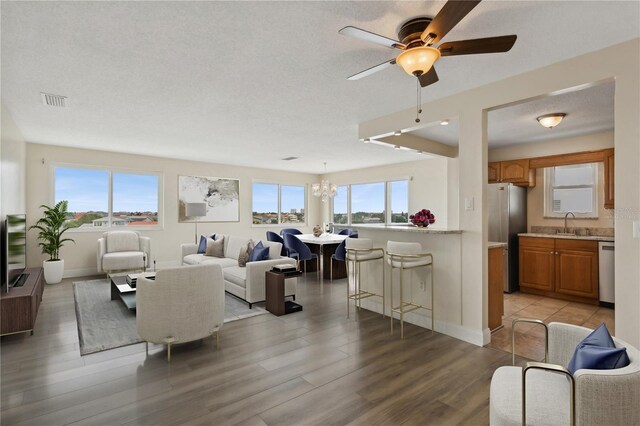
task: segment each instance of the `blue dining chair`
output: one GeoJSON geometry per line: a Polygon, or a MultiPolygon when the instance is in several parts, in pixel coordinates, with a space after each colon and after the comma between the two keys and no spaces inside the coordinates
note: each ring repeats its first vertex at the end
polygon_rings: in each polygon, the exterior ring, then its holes
{"type": "Polygon", "coordinates": [[[301,235],[302,233],[301,231],[295,228],[284,228],[280,231],[280,235],[283,236],[288,233],[290,233],[296,235],[301,235]]]}
{"type": "Polygon", "coordinates": [[[347,228],[340,230],[338,233],[338,235],[346,235],[352,238],[357,238],[358,236],[358,232],[348,228],[347,228]]]}
{"type": "Polygon", "coordinates": [[[286,246],[288,250],[294,250],[297,254],[297,258],[298,268],[299,270],[299,263],[304,260],[305,264],[305,273],[306,271],[306,261],[315,259],[317,266],[318,278],[319,280],[320,267],[318,255],[314,253],[312,253],[308,246],[293,234],[289,233],[285,233],[283,237],[284,237],[285,246],[286,246]]]}
{"type": "Polygon", "coordinates": [[[338,261],[345,262],[346,258],[346,239],[345,239],[338,245],[334,253],[331,257],[330,270],[330,279],[332,282],[333,278],[333,265],[334,261],[338,261]]]}
{"type": "Polygon", "coordinates": [[[270,231],[266,231],[266,235],[267,241],[278,242],[282,244],[281,255],[281,256],[290,257],[296,257],[297,253],[292,253],[295,255],[293,256],[286,247],[284,241],[284,240],[281,236],[274,232],[270,231]]]}

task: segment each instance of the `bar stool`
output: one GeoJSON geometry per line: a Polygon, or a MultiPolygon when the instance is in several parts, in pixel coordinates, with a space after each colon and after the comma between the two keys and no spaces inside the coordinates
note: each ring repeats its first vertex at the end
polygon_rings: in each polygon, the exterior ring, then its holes
{"type": "Polygon", "coordinates": [[[350,264],[352,264],[354,275],[354,292],[351,294],[349,284],[347,288],[347,318],[349,318],[349,306],[350,300],[354,300],[354,306],[359,310],[361,306],[361,300],[372,296],[381,297],[383,309],[382,315],[385,316],[385,268],[384,259],[385,253],[383,248],[373,248],[373,240],[365,238],[345,238],[346,256],[347,284],[349,283],[350,271],[350,264]],[[361,267],[362,263],[373,261],[382,260],[382,294],[362,290],[361,285],[361,267]]]}
{"type": "Polygon", "coordinates": [[[431,312],[431,330],[433,335],[434,329],[434,292],[433,269],[433,258],[432,254],[423,252],[421,244],[416,242],[401,242],[387,241],[387,262],[391,267],[391,283],[390,287],[391,315],[391,334],[393,334],[393,313],[398,312],[400,316],[401,334],[401,338],[403,338],[403,330],[404,314],[417,309],[424,309],[431,312]],[[431,306],[418,305],[412,301],[405,303],[403,292],[403,276],[404,271],[421,267],[429,268],[431,278],[431,306]],[[393,273],[395,269],[399,269],[399,296],[400,300],[398,306],[394,306],[393,301],[393,285],[394,287],[393,273]]]}

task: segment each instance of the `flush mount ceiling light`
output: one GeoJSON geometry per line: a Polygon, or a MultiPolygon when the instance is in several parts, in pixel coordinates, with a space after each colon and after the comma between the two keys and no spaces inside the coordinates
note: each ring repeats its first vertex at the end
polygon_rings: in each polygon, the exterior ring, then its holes
{"type": "Polygon", "coordinates": [[[449,120],[447,119],[443,120],[440,123],[440,125],[445,126],[449,124],[449,120]]]}
{"type": "Polygon", "coordinates": [[[400,148],[400,146],[399,145],[395,145],[394,148],[394,149],[399,150],[400,148]]]}
{"type": "Polygon", "coordinates": [[[537,120],[542,126],[550,129],[553,128],[559,124],[567,114],[565,113],[550,113],[552,114],[547,114],[540,116],[536,118],[537,120]]]}
{"type": "MultiPolygon", "coordinates": [[[[312,193],[315,196],[321,198],[322,202],[328,202],[329,198],[334,197],[337,193],[337,184],[332,184],[327,180],[323,179],[318,183],[313,183],[311,187],[312,193]]],[[[326,162],[324,162],[324,172],[326,175],[326,162]]]]}
{"type": "Polygon", "coordinates": [[[398,130],[394,132],[394,136],[400,136],[402,135],[402,131],[400,130],[398,130]]]}

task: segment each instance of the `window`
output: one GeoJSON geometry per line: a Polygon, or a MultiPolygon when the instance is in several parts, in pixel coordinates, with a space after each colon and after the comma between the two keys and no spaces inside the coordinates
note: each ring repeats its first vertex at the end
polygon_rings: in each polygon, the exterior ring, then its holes
{"type": "Polygon", "coordinates": [[[376,223],[403,224],[408,223],[408,191],[409,183],[407,179],[394,181],[344,185],[338,187],[338,192],[333,200],[333,222],[337,224],[372,224],[376,223]]]}
{"type": "Polygon", "coordinates": [[[348,224],[348,186],[344,185],[345,186],[338,186],[337,192],[333,199],[333,222],[337,224],[348,224]]]}
{"type": "Polygon", "coordinates": [[[545,169],[545,217],[562,217],[568,212],[573,212],[577,217],[592,218],[598,218],[597,197],[597,185],[598,167],[597,163],[553,167],[545,169]]]}
{"type": "Polygon", "coordinates": [[[306,191],[305,186],[297,185],[283,185],[268,183],[256,183],[252,184],[252,221],[254,225],[270,225],[298,223],[306,223],[305,209],[306,201],[306,191]]]}
{"type": "Polygon", "coordinates": [[[351,185],[351,223],[355,224],[378,223],[385,223],[385,185],[383,181],[378,183],[372,183],[351,185]]]}
{"type": "Polygon", "coordinates": [[[54,170],[54,203],[66,199],[69,203],[67,225],[80,230],[101,230],[112,227],[134,227],[143,226],[157,229],[160,225],[159,214],[160,208],[161,182],[160,175],[156,174],[129,172],[122,172],[105,169],[56,166],[54,170]]]}
{"type": "Polygon", "coordinates": [[[390,223],[408,223],[408,180],[402,180],[400,181],[393,181],[388,183],[389,187],[390,210],[391,214],[390,223]]]}

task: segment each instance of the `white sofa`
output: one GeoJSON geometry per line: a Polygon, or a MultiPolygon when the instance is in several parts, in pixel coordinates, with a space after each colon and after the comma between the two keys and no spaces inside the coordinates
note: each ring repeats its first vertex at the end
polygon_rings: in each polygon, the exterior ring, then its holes
{"type": "Polygon", "coordinates": [[[155,280],[139,278],[137,285],[136,303],[137,307],[136,319],[138,334],[147,342],[167,345],[168,362],[171,362],[171,345],[202,339],[215,334],[217,344],[219,344],[219,334],[223,325],[225,304],[222,271],[219,265],[204,265],[172,268],[158,271],[155,280]]]}
{"type": "Polygon", "coordinates": [[[149,266],[150,258],[150,238],[141,236],[138,232],[129,230],[118,230],[104,233],[102,237],[98,239],[97,260],[97,267],[98,273],[109,273],[119,271],[130,271],[143,270],[149,266]]]}
{"type": "MultiPolygon", "coordinates": [[[[183,265],[214,264],[220,265],[222,269],[226,291],[248,302],[250,309],[252,304],[265,300],[265,272],[271,270],[273,266],[280,264],[296,265],[296,260],[281,256],[282,244],[277,242],[262,241],[263,245],[269,248],[269,259],[264,261],[248,262],[245,267],[238,266],[238,258],[241,249],[246,248],[250,238],[224,235],[224,253],[224,258],[210,257],[203,254],[197,254],[198,244],[181,244],[183,265]]],[[[291,296],[295,299],[297,283],[297,278],[285,279],[285,296],[291,296]]],[[[219,233],[218,239],[223,236],[219,233]]]]}

